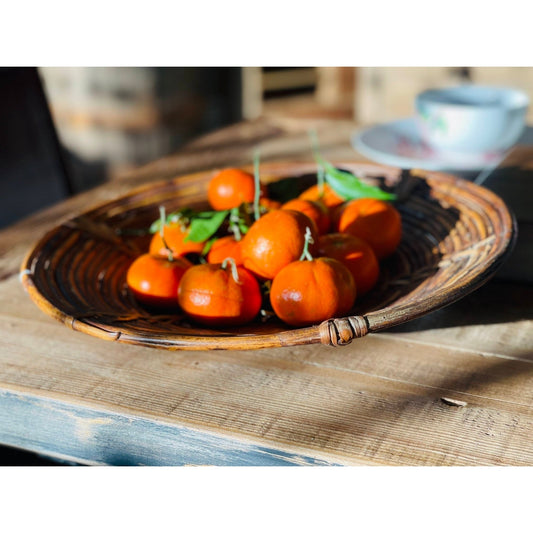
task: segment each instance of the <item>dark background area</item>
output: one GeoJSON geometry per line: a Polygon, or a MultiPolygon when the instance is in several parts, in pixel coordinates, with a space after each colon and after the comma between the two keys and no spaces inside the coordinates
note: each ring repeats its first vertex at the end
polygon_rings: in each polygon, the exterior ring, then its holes
{"type": "Polygon", "coordinates": [[[1,68],[0,74],[0,227],[5,225],[44,206],[66,197],[72,192],[71,185],[68,179],[63,156],[36,69],[24,68],[1,68]]]}
{"type": "Polygon", "coordinates": [[[138,166],[175,151],[191,138],[241,120],[241,69],[232,67],[123,69],[117,68],[44,70],[45,77],[37,68],[2,67],[0,73],[0,228],[69,196],[100,184],[122,169],[138,166]]]}
{"type": "Polygon", "coordinates": [[[4,446],[0,446],[0,467],[7,466],[65,466],[74,465],[74,463],[69,463],[42,456],[34,453],[28,452],[11,447],[4,446]]]}

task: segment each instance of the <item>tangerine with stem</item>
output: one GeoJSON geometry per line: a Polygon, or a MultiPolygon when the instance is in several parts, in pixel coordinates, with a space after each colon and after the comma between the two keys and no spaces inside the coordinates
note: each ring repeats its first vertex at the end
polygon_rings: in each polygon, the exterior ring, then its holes
{"type": "Polygon", "coordinates": [[[347,267],[335,259],[327,257],[321,257],[314,259],[307,252],[307,247],[302,255],[303,260],[293,262],[284,267],[273,279],[270,291],[270,300],[273,310],[280,319],[291,326],[306,326],[318,323],[333,317],[346,315],[354,303],[356,295],[356,287],[352,276],[347,267]]]}
{"type": "Polygon", "coordinates": [[[178,291],[178,301],[183,311],[191,318],[197,322],[207,325],[216,326],[238,326],[249,322],[255,318],[261,309],[262,297],[259,283],[251,273],[241,266],[237,266],[231,258],[220,264],[205,264],[195,265],[186,271],[181,280],[178,291]]]}
{"type": "Polygon", "coordinates": [[[169,248],[174,256],[183,256],[190,253],[200,254],[204,246],[204,242],[197,242],[186,240],[190,230],[185,226],[179,223],[170,223],[163,226],[163,236],[160,231],[154,234],[150,242],[149,249],[149,253],[165,257],[169,257],[169,248]]]}
{"type": "Polygon", "coordinates": [[[318,233],[315,223],[304,213],[287,209],[272,210],[254,222],[242,240],[242,253],[245,267],[261,279],[273,279],[278,272],[286,265],[299,259],[304,249],[306,228],[309,227],[314,242],[318,242],[318,233]]]}

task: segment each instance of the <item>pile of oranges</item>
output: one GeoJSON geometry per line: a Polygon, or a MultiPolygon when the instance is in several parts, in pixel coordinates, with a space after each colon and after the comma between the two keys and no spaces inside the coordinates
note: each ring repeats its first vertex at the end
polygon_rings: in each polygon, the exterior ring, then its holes
{"type": "Polygon", "coordinates": [[[162,222],[158,231],[153,235],[148,253],[137,258],[128,269],[127,283],[132,294],[141,302],[150,306],[172,308],[178,306],[192,321],[210,326],[239,326],[254,320],[261,313],[275,316],[291,326],[306,326],[349,313],[356,299],[369,292],[377,283],[380,272],[380,262],[395,251],[401,239],[401,217],[395,207],[387,201],[371,198],[362,198],[346,201],[326,183],[309,188],[297,197],[283,204],[268,198],[266,188],[258,185],[258,177],[235,167],[221,170],[212,178],[208,187],[208,200],[214,212],[246,208],[250,214],[254,208],[255,216],[241,232],[231,234],[218,232],[209,242],[195,242],[189,238],[191,229],[187,221],[162,222]]]}

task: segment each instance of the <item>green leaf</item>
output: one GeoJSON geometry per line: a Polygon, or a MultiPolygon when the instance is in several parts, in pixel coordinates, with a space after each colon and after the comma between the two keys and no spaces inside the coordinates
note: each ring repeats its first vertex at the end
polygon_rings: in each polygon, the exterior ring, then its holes
{"type": "Polygon", "coordinates": [[[215,237],[213,237],[206,241],[201,253],[202,256],[206,256],[208,254],[214,243],[219,238],[215,237]]]}
{"type": "Polygon", "coordinates": [[[363,182],[356,176],[349,172],[337,169],[330,164],[326,162],[325,171],[325,180],[336,193],[346,200],[351,200],[361,198],[373,198],[386,201],[392,201],[396,199],[396,195],[385,191],[378,187],[367,184],[363,182]]]}
{"type": "Polygon", "coordinates": [[[200,242],[204,242],[216,233],[226,218],[230,210],[222,210],[224,211],[204,212],[200,213],[191,220],[190,229],[185,241],[200,242]]]}
{"type": "Polygon", "coordinates": [[[395,194],[384,191],[378,187],[367,184],[363,182],[355,175],[347,171],[339,170],[321,156],[319,152],[318,136],[315,131],[310,131],[309,134],[313,147],[313,151],[316,162],[324,171],[324,177],[329,186],[340,196],[346,200],[351,200],[361,198],[373,198],[388,201],[394,201],[397,197],[395,194]]]}
{"type": "Polygon", "coordinates": [[[230,211],[226,210],[224,211],[200,211],[193,214],[190,218],[193,219],[202,219],[209,220],[221,213],[224,212],[227,214],[230,211]]]}
{"type": "Polygon", "coordinates": [[[161,225],[161,220],[159,219],[157,219],[150,225],[149,232],[152,234],[158,233],[160,231],[161,225]]]}

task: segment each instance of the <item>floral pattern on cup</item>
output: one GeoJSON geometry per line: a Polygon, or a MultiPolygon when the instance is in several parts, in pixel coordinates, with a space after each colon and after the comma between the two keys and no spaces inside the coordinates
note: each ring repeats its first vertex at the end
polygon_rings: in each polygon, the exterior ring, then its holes
{"type": "Polygon", "coordinates": [[[432,116],[427,110],[421,110],[419,116],[425,121],[428,128],[433,131],[438,131],[444,134],[447,134],[448,126],[446,120],[442,116],[433,114],[432,116]]]}

